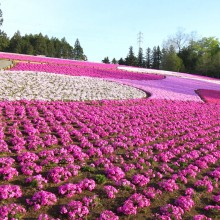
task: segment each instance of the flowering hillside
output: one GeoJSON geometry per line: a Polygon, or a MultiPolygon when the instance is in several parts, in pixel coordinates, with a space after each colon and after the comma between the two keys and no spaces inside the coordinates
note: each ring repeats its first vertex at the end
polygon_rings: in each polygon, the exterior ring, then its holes
{"type": "Polygon", "coordinates": [[[63,219],[94,219],[98,220],[153,219],[195,219],[220,219],[220,101],[220,85],[218,80],[162,71],[139,73],[133,70],[118,70],[118,66],[85,62],[63,60],[48,58],[39,58],[12,54],[0,53],[0,58],[17,60],[17,64],[10,70],[0,72],[0,191],[0,219],[63,219]]]}

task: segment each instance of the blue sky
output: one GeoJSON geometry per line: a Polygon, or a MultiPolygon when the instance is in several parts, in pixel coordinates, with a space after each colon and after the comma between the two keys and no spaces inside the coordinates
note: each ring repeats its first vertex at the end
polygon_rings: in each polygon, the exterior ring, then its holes
{"type": "Polygon", "coordinates": [[[76,38],[78,38],[89,61],[96,61],[100,62],[105,56],[109,56],[110,60],[114,57],[118,59],[127,55],[129,47],[132,45],[136,54],[138,49],[137,36],[140,31],[143,33],[143,42],[142,47],[145,51],[146,47],[161,46],[163,42],[167,37],[176,33],[179,28],[183,28],[188,33],[195,31],[199,37],[208,37],[212,36],[220,38],[220,15],[219,11],[220,7],[220,0],[122,0],[21,0],[17,1],[13,0],[0,0],[4,21],[2,28],[10,37],[18,30],[24,35],[30,33],[34,34],[38,33],[59,38],[65,37],[69,43],[73,46],[75,42],[76,38]]]}

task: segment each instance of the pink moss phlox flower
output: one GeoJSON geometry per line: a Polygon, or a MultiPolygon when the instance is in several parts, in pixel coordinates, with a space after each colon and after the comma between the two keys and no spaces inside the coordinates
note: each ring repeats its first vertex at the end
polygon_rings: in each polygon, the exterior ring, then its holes
{"type": "Polygon", "coordinates": [[[219,191],[218,195],[214,195],[213,197],[213,201],[218,204],[220,205],[220,193],[219,191]]]}
{"type": "Polygon", "coordinates": [[[150,178],[145,176],[141,174],[135,174],[132,178],[132,183],[139,186],[144,186],[148,184],[150,182],[150,178]]]}
{"type": "Polygon", "coordinates": [[[114,148],[112,146],[108,145],[106,146],[102,146],[100,149],[104,155],[108,154],[112,154],[114,152],[114,148]]]}
{"type": "Polygon", "coordinates": [[[125,179],[121,179],[115,183],[117,184],[115,185],[119,186],[124,187],[124,188],[129,187],[134,190],[136,190],[136,186],[129,181],[130,180],[125,179]]]}
{"type": "Polygon", "coordinates": [[[185,191],[185,195],[188,196],[192,197],[195,193],[194,189],[192,188],[187,188],[185,191]]]}
{"type": "Polygon", "coordinates": [[[3,180],[12,180],[14,176],[18,176],[18,171],[16,170],[17,169],[9,166],[7,167],[0,168],[0,177],[3,177],[3,180]]]}
{"type": "Polygon", "coordinates": [[[58,218],[53,218],[46,214],[40,214],[37,219],[38,220],[61,220],[58,218]]]}
{"type": "Polygon", "coordinates": [[[82,189],[80,185],[78,184],[69,183],[59,186],[58,191],[60,195],[64,195],[68,198],[69,198],[75,195],[75,194],[79,194],[82,193],[82,189]]]}
{"type": "Polygon", "coordinates": [[[79,184],[82,189],[83,190],[87,189],[87,190],[91,191],[95,189],[96,185],[95,181],[92,179],[90,179],[86,178],[82,180],[79,184]]]}
{"type": "Polygon", "coordinates": [[[213,186],[212,182],[213,181],[209,180],[208,176],[206,176],[201,180],[197,180],[194,184],[195,187],[202,188],[206,188],[207,190],[207,192],[212,192],[214,187],[213,186]]]}
{"type": "Polygon", "coordinates": [[[7,167],[9,167],[13,165],[15,161],[13,158],[9,157],[1,157],[0,160],[0,168],[7,167]]]}
{"type": "Polygon", "coordinates": [[[212,220],[212,218],[208,218],[208,217],[202,214],[198,215],[195,215],[193,218],[193,220],[212,220]]]}
{"type": "Polygon", "coordinates": [[[165,179],[163,180],[162,181],[158,183],[160,187],[166,191],[173,192],[174,190],[178,190],[179,188],[175,181],[176,180],[171,179],[167,179],[166,181],[165,179]]]}
{"type": "Polygon", "coordinates": [[[48,180],[50,180],[55,183],[59,183],[59,182],[68,180],[72,175],[70,171],[69,171],[63,167],[58,167],[60,166],[53,168],[49,171],[47,176],[48,180]]]}
{"type": "Polygon", "coordinates": [[[20,205],[15,203],[10,203],[12,204],[8,204],[0,206],[0,213],[1,219],[7,220],[8,219],[15,219],[13,220],[18,219],[15,217],[19,216],[21,217],[21,216],[25,215],[26,211],[24,207],[20,205]]]}
{"type": "Polygon", "coordinates": [[[24,175],[28,175],[30,176],[34,174],[35,173],[40,173],[42,170],[42,166],[35,164],[37,163],[31,162],[24,162],[23,164],[22,162],[21,169],[21,170],[24,175]]]}
{"type": "Polygon", "coordinates": [[[18,156],[17,155],[17,159],[20,163],[29,162],[33,162],[39,159],[39,157],[37,156],[38,155],[32,152],[25,152],[23,153],[18,156]]]}
{"type": "Polygon", "coordinates": [[[137,207],[138,206],[134,205],[133,201],[129,200],[126,200],[123,205],[124,206],[118,207],[117,212],[122,213],[126,215],[136,215],[137,213],[137,207]]]}
{"type": "Polygon", "coordinates": [[[171,204],[167,204],[167,205],[160,207],[160,213],[163,215],[170,216],[168,217],[174,218],[178,220],[181,220],[184,213],[184,210],[180,207],[175,206],[171,204]]]}
{"type": "Polygon", "coordinates": [[[115,194],[119,193],[118,192],[118,190],[114,187],[110,185],[106,185],[105,187],[104,185],[104,190],[107,194],[108,198],[112,198],[111,199],[115,198],[115,194]]]}
{"type": "Polygon", "coordinates": [[[113,167],[106,169],[106,171],[107,177],[115,181],[117,181],[125,177],[125,173],[123,171],[120,167],[113,167]]]}
{"type": "Polygon", "coordinates": [[[67,165],[65,168],[66,172],[70,172],[72,176],[77,176],[79,172],[80,168],[80,166],[79,165],[69,164],[71,165],[67,165]]]}
{"type": "Polygon", "coordinates": [[[72,201],[66,205],[61,207],[60,213],[67,216],[69,220],[76,219],[82,219],[86,217],[89,213],[89,211],[87,207],[83,205],[83,203],[79,201],[72,201]]]}
{"type": "Polygon", "coordinates": [[[115,166],[113,164],[110,160],[110,159],[104,157],[100,157],[102,158],[97,159],[94,163],[96,167],[103,167],[107,170],[115,166]]]}
{"type": "Polygon", "coordinates": [[[194,202],[190,197],[191,196],[182,196],[178,197],[175,201],[175,205],[181,207],[184,211],[188,211],[193,207],[195,203],[194,202]]]}
{"type": "Polygon", "coordinates": [[[199,160],[197,160],[193,163],[201,169],[207,169],[209,167],[206,161],[205,161],[201,159],[199,160]]]}
{"type": "Polygon", "coordinates": [[[147,188],[143,190],[143,194],[149,199],[153,199],[156,197],[154,196],[161,195],[162,195],[162,191],[158,189],[156,189],[153,187],[147,187],[147,188]]]}
{"type": "Polygon", "coordinates": [[[129,200],[131,200],[135,203],[133,204],[136,204],[138,208],[141,208],[150,206],[150,200],[143,195],[139,193],[134,193],[133,195],[129,197],[129,200]]]}
{"type": "Polygon", "coordinates": [[[30,178],[27,178],[25,182],[28,183],[33,183],[35,188],[36,186],[38,189],[42,189],[44,187],[44,183],[45,185],[48,181],[43,177],[42,176],[40,173],[39,175],[28,177],[30,178]]]}
{"type": "Polygon", "coordinates": [[[58,138],[57,140],[56,136],[49,134],[48,134],[44,136],[44,142],[45,146],[48,146],[46,147],[58,144],[58,138]]]}
{"type": "Polygon", "coordinates": [[[94,207],[98,204],[96,204],[96,199],[98,199],[98,195],[94,195],[92,196],[86,197],[88,196],[83,197],[83,199],[82,200],[84,205],[88,207],[94,207]]]}
{"type": "Polygon", "coordinates": [[[113,212],[109,210],[107,210],[103,211],[100,215],[100,217],[95,220],[119,220],[119,217],[113,212]]]}
{"type": "Polygon", "coordinates": [[[125,164],[123,165],[123,169],[126,173],[127,172],[131,170],[136,168],[134,164],[125,164]]]}
{"type": "Polygon", "coordinates": [[[203,208],[206,210],[216,210],[220,211],[220,205],[208,205],[203,208]]]}
{"type": "Polygon", "coordinates": [[[214,170],[208,173],[209,176],[214,177],[220,179],[220,167],[219,167],[214,170]]]}
{"type": "Polygon", "coordinates": [[[10,184],[8,185],[1,185],[0,188],[0,199],[16,198],[18,198],[22,196],[22,192],[20,186],[14,185],[10,185],[10,184]]]}
{"type": "Polygon", "coordinates": [[[35,193],[31,199],[26,199],[27,204],[32,206],[33,204],[35,211],[41,208],[41,206],[43,206],[54,205],[57,201],[56,195],[50,192],[41,190],[42,191],[39,191],[35,192],[35,193]]]}

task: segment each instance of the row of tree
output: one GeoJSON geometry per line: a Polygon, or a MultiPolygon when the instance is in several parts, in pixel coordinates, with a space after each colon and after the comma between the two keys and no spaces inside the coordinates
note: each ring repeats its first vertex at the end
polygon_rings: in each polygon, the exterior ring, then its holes
{"type": "MultiPolygon", "coordinates": [[[[157,69],[189,73],[220,78],[220,43],[218,39],[214,37],[206,37],[196,40],[194,35],[190,34],[186,34],[182,31],[178,31],[175,35],[170,37],[163,43],[163,47],[161,48],[158,46],[153,47],[152,49],[148,47],[144,53],[142,48],[139,48],[137,56],[134,52],[132,45],[129,49],[128,55],[124,58],[121,58],[117,61],[113,58],[112,63],[117,63],[121,65],[137,66],[137,67],[157,69]]],[[[106,57],[101,61],[105,63],[110,63],[109,57],[106,57]]]]}
{"type": "Polygon", "coordinates": [[[0,32],[0,51],[32,55],[42,55],[50,57],[62,58],[80,60],[87,60],[87,58],[83,51],[83,48],[82,48],[78,39],[76,39],[74,47],[73,47],[67,42],[65,38],[60,39],[54,37],[50,38],[46,35],[47,36],[43,36],[41,33],[33,35],[34,34],[26,34],[25,36],[21,36],[20,32],[18,30],[10,39],[5,32],[1,31],[0,32]]]}

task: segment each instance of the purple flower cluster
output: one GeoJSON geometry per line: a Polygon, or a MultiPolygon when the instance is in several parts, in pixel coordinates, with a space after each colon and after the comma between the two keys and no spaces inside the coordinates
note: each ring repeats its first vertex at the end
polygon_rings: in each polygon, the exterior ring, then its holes
{"type": "Polygon", "coordinates": [[[184,210],[180,207],[170,204],[168,204],[166,205],[161,207],[160,210],[160,214],[157,213],[155,216],[156,219],[174,219],[181,220],[184,213],[184,210]]]}
{"type": "Polygon", "coordinates": [[[111,167],[106,170],[107,177],[115,181],[117,181],[125,177],[125,173],[123,171],[120,167],[111,167]]]}
{"type": "Polygon", "coordinates": [[[56,219],[49,216],[50,215],[45,214],[41,214],[39,215],[37,220],[59,220],[61,219],[57,218],[56,219]]]}
{"type": "Polygon", "coordinates": [[[104,185],[104,191],[106,192],[107,196],[107,197],[112,199],[116,197],[115,196],[119,191],[114,187],[110,185],[106,185],[105,187],[104,185]]]}
{"type": "Polygon", "coordinates": [[[84,206],[82,202],[78,201],[71,201],[71,202],[61,208],[60,213],[65,216],[67,216],[69,220],[74,219],[83,219],[85,217],[89,214],[89,209],[85,206],[84,206]]]}
{"type": "Polygon", "coordinates": [[[32,206],[33,204],[35,211],[41,208],[41,206],[54,205],[57,201],[56,195],[50,192],[45,191],[41,190],[42,191],[37,191],[33,196],[31,199],[26,199],[27,204],[32,206]]]}
{"type": "Polygon", "coordinates": [[[75,194],[79,194],[82,193],[82,189],[79,184],[76,184],[69,183],[59,186],[58,191],[60,195],[64,195],[69,198],[75,195],[75,194]]]}
{"type": "Polygon", "coordinates": [[[18,198],[22,196],[22,192],[20,186],[16,185],[12,185],[8,184],[9,185],[1,185],[0,188],[0,199],[16,198],[18,198]]]}
{"type": "Polygon", "coordinates": [[[132,179],[132,183],[139,186],[143,186],[147,185],[150,181],[150,178],[145,176],[141,174],[135,174],[132,179]]]}
{"type": "Polygon", "coordinates": [[[86,178],[82,180],[79,184],[79,185],[83,191],[84,190],[86,190],[84,189],[91,191],[95,189],[96,185],[95,181],[92,179],[91,179],[86,178]]]}
{"type": "Polygon", "coordinates": [[[150,206],[150,200],[148,199],[143,195],[139,193],[136,193],[131,196],[124,202],[123,206],[119,207],[118,207],[117,211],[126,215],[135,215],[137,214],[137,210],[138,208],[142,208],[150,206]]]}
{"type": "Polygon", "coordinates": [[[15,203],[10,203],[12,204],[8,204],[6,205],[0,206],[0,213],[1,219],[7,220],[8,219],[15,219],[13,220],[17,219],[17,215],[18,216],[21,218],[24,214],[25,216],[26,211],[25,208],[20,205],[19,205],[15,203]]]}
{"type": "Polygon", "coordinates": [[[175,201],[175,205],[181,207],[184,211],[188,211],[193,207],[195,203],[194,202],[190,197],[191,196],[182,196],[178,197],[175,201]]]}
{"type": "Polygon", "coordinates": [[[78,169],[79,171],[80,167],[76,165],[70,165],[66,167],[61,167],[57,166],[57,167],[51,169],[48,173],[48,179],[54,183],[59,183],[59,182],[68,180],[70,177],[75,176],[78,174],[78,169]]]}
{"type": "Polygon", "coordinates": [[[26,183],[29,183],[33,186],[39,188],[37,189],[42,189],[44,186],[48,181],[43,177],[42,176],[40,173],[39,175],[33,176],[26,179],[26,183]]]}
{"type": "Polygon", "coordinates": [[[119,218],[116,214],[109,210],[107,210],[103,211],[100,215],[100,217],[95,220],[119,220],[119,218]]]}
{"type": "Polygon", "coordinates": [[[176,180],[170,179],[166,180],[162,180],[162,181],[158,183],[160,187],[166,191],[173,192],[174,190],[178,190],[179,188],[175,181],[176,180]]]}
{"type": "Polygon", "coordinates": [[[33,174],[42,172],[42,166],[35,164],[37,163],[31,162],[24,162],[26,163],[22,163],[21,168],[22,173],[25,175],[32,176],[33,174]]]}
{"type": "Polygon", "coordinates": [[[3,180],[12,180],[14,176],[18,176],[18,171],[16,170],[17,169],[9,166],[5,166],[5,167],[0,168],[0,178],[1,176],[3,180]]]}
{"type": "Polygon", "coordinates": [[[156,197],[154,196],[161,195],[162,195],[162,191],[158,189],[156,189],[153,187],[147,187],[147,188],[143,190],[143,194],[149,199],[153,199],[156,197]]]}
{"type": "Polygon", "coordinates": [[[204,189],[208,191],[206,192],[212,192],[214,187],[213,186],[212,181],[208,179],[210,178],[207,176],[206,176],[201,180],[199,180],[195,182],[194,186],[203,190],[204,190],[204,189]]]}

